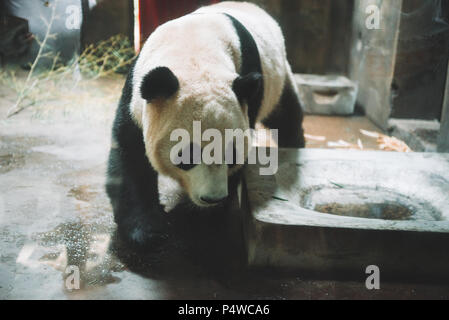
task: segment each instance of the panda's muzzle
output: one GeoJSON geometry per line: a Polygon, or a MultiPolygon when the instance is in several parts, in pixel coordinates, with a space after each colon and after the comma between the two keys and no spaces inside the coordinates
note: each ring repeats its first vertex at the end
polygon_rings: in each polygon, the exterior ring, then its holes
{"type": "Polygon", "coordinates": [[[206,196],[202,196],[201,195],[200,200],[208,204],[209,205],[216,205],[225,201],[228,197],[228,196],[223,197],[219,198],[208,197],[206,196]]]}

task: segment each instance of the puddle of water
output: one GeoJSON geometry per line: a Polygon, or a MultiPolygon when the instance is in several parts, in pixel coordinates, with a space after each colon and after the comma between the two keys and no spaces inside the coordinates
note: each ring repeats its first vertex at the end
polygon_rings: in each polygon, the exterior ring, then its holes
{"type": "Polygon", "coordinates": [[[3,135],[0,140],[0,174],[6,173],[15,169],[22,168],[29,159],[30,157],[31,149],[36,146],[47,141],[39,137],[23,136],[17,136],[13,135],[9,136],[3,135]]]}
{"type": "Polygon", "coordinates": [[[15,168],[23,166],[24,162],[24,156],[20,154],[0,154],[0,173],[5,173],[14,169],[15,168]]]}
{"type": "Polygon", "coordinates": [[[4,154],[0,155],[0,173],[4,173],[9,171],[19,166],[23,163],[23,156],[19,155],[11,154],[4,154]]]}
{"type": "Polygon", "coordinates": [[[429,203],[421,199],[416,199],[406,195],[400,194],[392,190],[381,188],[365,188],[358,186],[335,186],[317,186],[301,193],[301,206],[307,209],[313,210],[317,212],[342,216],[372,219],[393,220],[399,221],[412,220],[439,221],[443,220],[442,214],[429,203]]]}
{"type": "Polygon", "coordinates": [[[97,192],[91,191],[91,187],[88,185],[79,185],[81,186],[76,186],[70,189],[68,193],[69,196],[73,197],[78,200],[88,202],[94,199],[97,194],[97,192]]]}
{"type": "Polygon", "coordinates": [[[60,225],[53,230],[48,232],[37,234],[34,239],[42,252],[41,256],[37,259],[39,263],[47,265],[57,270],[62,272],[64,284],[74,267],[79,271],[81,289],[88,289],[113,283],[121,282],[119,278],[112,273],[122,271],[126,268],[109,252],[109,247],[111,239],[111,229],[106,226],[98,224],[66,223],[60,225]]]}
{"type": "Polygon", "coordinates": [[[397,204],[385,203],[376,203],[354,204],[326,203],[328,204],[317,204],[313,210],[323,213],[352,217],[389,220],[410,220],[413,213],[410,209],[397,204]]]}

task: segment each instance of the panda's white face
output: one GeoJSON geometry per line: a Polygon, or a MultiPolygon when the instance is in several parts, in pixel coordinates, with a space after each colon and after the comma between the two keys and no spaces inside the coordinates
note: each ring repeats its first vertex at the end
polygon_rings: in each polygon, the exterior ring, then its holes
{"type": "MultiPolygon", "coordinates": [[[[239,102],[232,90],[232,81],[216,82],[210,82],[210,88],[203,84],[196,86],[181,80],[175,93],[165,95],[169,97],[157,97],[146,96],[146,102],[142,110],[141,121],[144,137],[147,156],[155,170],[178,181],[189,196],[192,202],[198,206],[203,207],[213,206],[218,204],[228,197],[228,178],[239,170],[243,165],[238,163],[226,164],[225,153],[233,146],[227,144],[223,139],[221,146],[221,161],[217,161],[212,164],[207,164],[201,159],[200,163],[195,165],[192,160],[188,165],[174,163],[171,157],[173,149],[180,146],[180,141],[171,137],[173,132],[180,129],[184,130],[192,140],[183,142],[182,148],[189,147],[195,139],[194,123],[201,123],[199,147],[202,153],[213,140],[203,141],[203,134],[208,130],[213,129],[224,139],[226,135],[225,130],[248,129],[248,121],[245,108],[239,102]]],[[[249,138],[244,140],[243,154],[243,159],[247,158],[251,143],[249,138]]]]}
{"type": "MultiPolygon", "coordinates": [[[[184,106],[183,108],[186,112],[181,111],[175,119],[163,118],[166,125],[161,127],[156,132],[148,128],[145,135],[147,144],[147,152],[152,164],[158,172],[169,176],[179,182],[187,193],[194,204],[203,207],[214,206],[224,201],[228,196],[228,178],[239,170],[243,164],[234,163],[226,164],[226,153],[232,148],[232,152],[236,152],[233,144],[225,145],[225,140],[221,145],[221,158],[211,164],[205,163],[204,159],[207,155],[206,151],[213,141],[201,141],[200,145],[196,144],[200,153],[200,164],[194,164],[192,142],[175,139],[171,139],[172,131],[180,129],[185,130],[189,137],[193,138],[193,123],[202,123],[201,136],[209,129],[216,129],[224,139],[226,129],[233,129],[240,128],[246,131],[246,125],[240,109],[236,109],[234,117],[229,117],[229,112],[219,111],[227,108],[216,106],[212,107],[205,106],[202,111],[203,117],[194,119],[188,111],[191,107],[184,106]],[[172,158],[173,152],[177,153],[179,149],[190,149],[190,160],[186,163],[175,164],[172,158]]],[[[247,158],[250,141],[244,138],[244,159],[247,158]]],[[[148,111],[153,106],[147,106],[148,111]]],[[[234,108],[241,108],[237,104],[234,108]]]]}

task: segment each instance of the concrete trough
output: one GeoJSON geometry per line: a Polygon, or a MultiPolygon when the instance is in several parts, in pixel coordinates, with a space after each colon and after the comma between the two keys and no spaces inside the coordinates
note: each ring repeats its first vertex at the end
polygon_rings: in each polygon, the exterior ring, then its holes
{"type": "Polygon", "coordinates": [[[423,278],[449,279],[449,154],[396,153],[309,149],[305,150],[279,149],[279,171],[273,176],[260,176],[258,166],[249,166],[245,174],[245,187],[242,197],[242,205],[246,210],[245,233],[248,256],[248,264],[253,267],[271,267],[296,270],[307,273],[346,276],[364,276],[366,268],[371,265],[378,266],[383,276],[398,278],[412,278],[416,280],[423,278]]]}
{"type": "Polygon", "coordinates": [[[326,76],[303,74],[296,74],[295,77],[300,96],[305,112],[310,114],[327,115],[348,115],[353,114],[358,90],[357,85],[346,77],[330,75],[326,76]]]}

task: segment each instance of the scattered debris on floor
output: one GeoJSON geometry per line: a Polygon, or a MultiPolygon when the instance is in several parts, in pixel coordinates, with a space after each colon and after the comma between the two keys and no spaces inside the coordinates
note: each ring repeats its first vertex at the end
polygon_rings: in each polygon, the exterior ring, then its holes
{"type": "Polygon", "coordinates": [[[308,148],[352,149],[357,150],[376,150],[402,152],[413,152],[413,150],[403,141],[395,137],[392,137],[377,131],[377,128],[364,117],[350,117],[352,118],[340,117],[306,116],[304,121],[305,137],[308,148]],[[364,129],[364,126],[369,126],[371,130],[364,129]]]}
{"type": "Polygon", "coordinates": [[[307,140],[320,141],[326,141],[326,137],[322,136],[316,136],[308,134],[305,134],[304,136],[307,140]]]}
{"type": "Polygon", "coordinates": [[[349,117],[333,116],[306,115],[304,118],[304,127],[306,143],[306,148],[343,149],[351,149],[369,151],[379,150],[377,141],[360,133],[360,129],[384,133],[381,129],[371,122],[367,117],[361,116],[353,116],[349,117]]]}
{"type": "Polygon", "coordinates": [[[363,144],[359,138],[357,141],[357,144],[352,144],[347,142],[343,140],[340,140],[336,142],[332,142],[332,141],[327,142],[327,146],[330,148],[346,148],[351,149],[364,150],[363,144]]]}
{"type": "Polygon", "coordinates": [[[379,145],[379,149],[386,151],[407,152],[412,152],[411,148],[404,142],[400,140],[397,138],[388,136],[380,133],[363,130],[359,130],[363,135],[377,139],[377,141],[379,145]]]}

